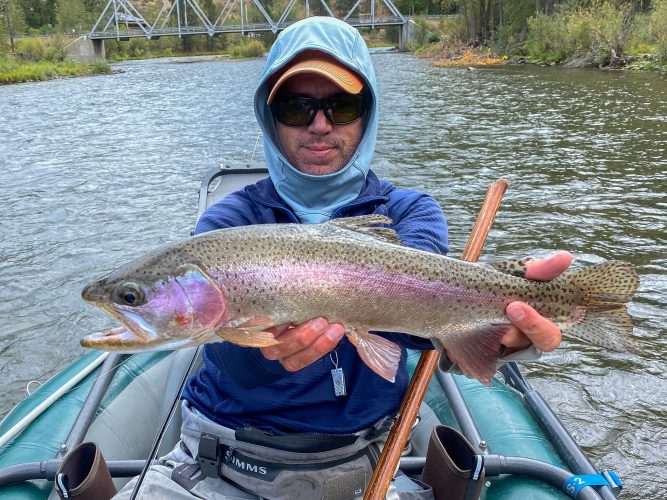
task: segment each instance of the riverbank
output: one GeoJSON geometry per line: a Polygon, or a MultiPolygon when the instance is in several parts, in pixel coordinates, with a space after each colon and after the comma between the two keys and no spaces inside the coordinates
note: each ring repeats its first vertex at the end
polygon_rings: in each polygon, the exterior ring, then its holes
{"type": "Polygon", "coordinates": [[[595,68],[607,70],[655,71],[667,74],[667,61],[651,53],[646,53],[634,55],[625,54],[613,57],[601,64],[597,63],[592,54],[588,53],[575,54],[562,61],[547,60],[519,54],[510,55],[497,53],[491,47],[472,47],[459,43],[440,43],[434,46],[416,51],[417,55],[432,60],[434,65],[440,67],[481,67],[502,64],[515,64],[520,65],[529,64],[541,66],[557,66],[571,68],[595,68]]]}
{"type": "Polygon", "coordinates": [[[480,66],[503,63],[530,64],[579,68],[622,69],[667,72],[667,0],[655,0],[644,8],[634,8],[628,5],[618,5],[608,0],[602,0],[588,5],[573,3],[559,4],[548,13],[541,11],[537,12],[514,13],[512,18],[506,17],[502,25],[497,18],[474,18],[464,13],[437,20],[422,18],[414,21],[422,29],[418,32],[422,39],[414,48],[416,53],[433,60],[437,66],[480,66]]]}
{"type": "Polygon", "coordinates": [[[214,58],[236,60],[258,57],[265,53],[266,47],[262,41],[254,39],[228,46],[224,49],[206,50],[196,47],[188,51],[179,49],[170,41],[171,46],[165,46],[165,42],[134,39],[128,42],[120,42],[112,41],[108,43],[106,53],[108,61],[102,61],[92,65],[88,65],[65,61],[65,44],[62,35],[49,38],[20,40],[16,45],[15,54],[0,55],[0,84],[8,84],[41,81],[59,78],[105,74],[110,74],[112,69],[109,63],[133,60],[169,57],[181,57],[185,58],[202,56],[214,58]]]}
{"type": "Polygon", "coordinates": [[[0,59],[0,84],[6,84],[41,81],[60,78],[67,78],[81,76],[89,76],[101,74],[108,74],[112,72],[111,66],[105,62],[101,62],[94,65],[86,65],[68,61],[23,61],[9,57],[0,59]]]}

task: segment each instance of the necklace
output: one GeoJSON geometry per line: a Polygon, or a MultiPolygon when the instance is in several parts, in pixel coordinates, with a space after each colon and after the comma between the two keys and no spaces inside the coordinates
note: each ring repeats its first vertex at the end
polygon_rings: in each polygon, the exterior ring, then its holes
{"type": "Polygon", "coordinates": [[[342,368],[338,367],[339,360],[337,351],[335,350],[329,353],[329,357],[335,368],[331,370],[331,374],[333,382],[333,385],[335,396],[339,397],[343,397],[347,395],[346,389],[345,376],[342,368]]]}

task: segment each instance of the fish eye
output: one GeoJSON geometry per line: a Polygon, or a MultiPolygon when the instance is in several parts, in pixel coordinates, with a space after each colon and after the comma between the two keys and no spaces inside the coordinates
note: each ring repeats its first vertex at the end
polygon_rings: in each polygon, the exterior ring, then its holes
{"type": "Polygon", "coordinates": [[[142,305],[145,301],[144,293],[138,285],[131,282],[121,284],[117,287],[115,292],[116,298],[116,302],[123,305],[134,306],[142,305]]]}

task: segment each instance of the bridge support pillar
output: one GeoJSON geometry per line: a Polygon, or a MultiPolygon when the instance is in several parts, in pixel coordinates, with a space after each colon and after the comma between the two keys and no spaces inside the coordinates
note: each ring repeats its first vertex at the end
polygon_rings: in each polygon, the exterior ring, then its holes
{"type": "Polygon", "coordinates": [[[83,37],[79,38],[65,47],[65,59],[84,64],[94,64],[98,62],[106,60],[104,41],[100,39],[93,39],[93,40],[83,37]]]}
{"type": "Polygon", "coordinates": [[[410,41],[413,36],[413,31],[412,23],[407,18],[403,24],[402,24],[399,36],[399,51],[408,51],[408,46],[410,41]]]}

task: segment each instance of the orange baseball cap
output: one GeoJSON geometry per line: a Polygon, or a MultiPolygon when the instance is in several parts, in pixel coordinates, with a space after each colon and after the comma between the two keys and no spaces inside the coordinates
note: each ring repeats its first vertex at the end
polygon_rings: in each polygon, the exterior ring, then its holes
{"type": "Polygon", "coordinates": [[[354,94],[359,94],[362,90],[364,86],[363,80],[354,72],[333,58],[322,54],[314,55],[310,54],[304,58],[298,58],[300,60],[285,70],[274,84],[266,102],[270,105],[278,91],[284,82],[293,76],[300,74],[316,74],[325,77],[338,86],[347,93],[354,94]]]}

